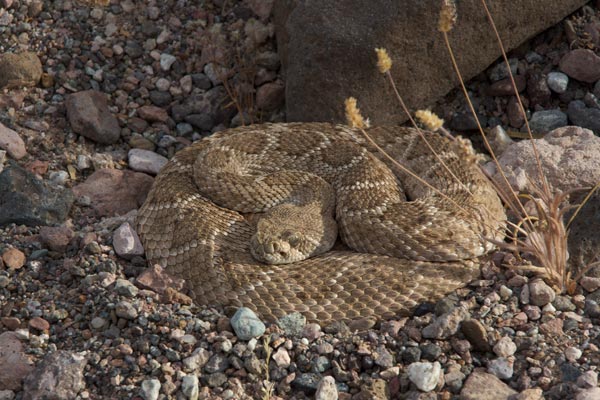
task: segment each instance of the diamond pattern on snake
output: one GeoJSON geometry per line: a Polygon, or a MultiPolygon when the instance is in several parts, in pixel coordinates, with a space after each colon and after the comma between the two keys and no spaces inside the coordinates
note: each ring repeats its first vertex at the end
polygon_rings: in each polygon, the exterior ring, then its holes
{"type": "Polygon", "coordinates": [[[487,238],[502,239],[505,216],[504,209],[493,187],[477,166],[473,152],[461,141],[453,141],[432,132],[423,132],[438,156],[434,156],[414,128],[378,127],[368,129],[367,133],[388,154],[438,190],[433,190],[392,163],[368,142],[360,131],[345,126],[322,123],[278,123],[242,127],[219,132],[178,152],[161,171],[138,215],[137,226],[149,263],[162,265],[168,273],[186,280],[192,296],[198,304],[228,307],[247,306],[269,321],[295,311],[304,314],[308,320],[322,323],[367,318],[387,319],[408,314],[420,303],[439,299],[478,276],[481,258],[493,248],[487,238]],[[440,162],[439,158],[461,180],[459,184],[440,162]]]}

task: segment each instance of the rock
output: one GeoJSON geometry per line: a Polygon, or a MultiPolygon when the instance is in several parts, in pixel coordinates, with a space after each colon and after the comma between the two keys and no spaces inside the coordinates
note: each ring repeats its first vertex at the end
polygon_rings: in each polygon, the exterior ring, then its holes
{"type": "Polygon", "coordinates": [[[285,87],[282,81],[277,81],[275,82],[271,82],[264,84],[257,89],[256,98],[256,105],[258,109],[268,111],[275,110],[280,107],[283,103],[285,96],[285,87]]]}
{"type": "Polygon", "coordinates": [[[600,399],[600,387],[595,387],[593,388],[585,389],[577,393],[575,400],[593,400],[600,399]]]}
{"type": "MultiPolygon", "coordinates": [[[[518,129],[522,127],[525,122],[525,117],[521,111],[520,106],[516,97],[517,96],[512,96],[507,105],[506,111],[509,121],[510,126],[518,129]]],[[[500,124],[494,128],[501,128],[500,124]]]]}
{"type": "Polygon", "coordinates": [[[597,386],[598,384],[598,374],[596,371],[588,370],[578,377],[577,381],[577,385],[582,388],[592,388],[597,386]]]}
{"type": "Polygon", "coordinates": [[[157,400],[159,396],[161,385],[160,381],[157,379],[147,379],[142,382],[140,394],[144,400],[157,400]]]}
{"type": "Polygon", "coordinates": [[[137,277],[136,280],[137,285],[154,291],[160,294],[164,294],[169,288],[179,291],[183,289],[185,282],[185,280],[170,275],[164,272],[164,270],[159,265],[155,265],[148,268],[137,277]]]}
{"type": "Polygon", "coordinates": [[[445,339],[454,334],[458,331],[461,322],[469,317],[469,313],[467,309],[461,306],[460,306],[436,318],[434,322],[424,328],[422,332],[424,338],[433,339],[445,339]]]}
{"type": "Polygon", "coordinates": [[[237,111],[233,108],[226,107],[228,96],[223,86],[217,86],[204,93],[188,96],[185,99],[182,104],[176,104],[171,107],[171,115],[175,122],[182,122],[187,115],[194,114],[207,114],[212,116],[215,126],[226,120],[229,120],[237,111]]]}
{"type": "Polygon", "coordinates": [[[25,264],[26,258],[24,253],[18,249],[14,248],[10,248],[2,253],[2,260],[4,264],[7,267],[14,270],[19,269],[25,264]]]}
{"type": "Polygon", "coordinates": [[[338,400],[338,393],[334,378],[330,376],[326,376],[319,382],[315,396],[315,400],[338,400]]]}
{"type": "Polygon", "coordinates": [[[84,369],[87,363],[84,353],[74,353],[62,350],[60,350],[47,354],[44,358],[30,374],[25,379],[23,387],[23,400],[30,400],[43,398],[52,399],[60,399],[75,398],[78,393],[85,387],[84,373],[84,369]]]}
{"type": "Polygon", "coordinates": [[[0,58],[0,88],[6,87],[10,88],[22,86],[36,86],[40,79],[43,71],[41,62],[35,53],[31,52],[25,52],[17,54],[9,52],[5,52],[0,58]]]}
{"type": "Polygon", "coordinates": [[[245,307],[240,307],[231,319],[230,323],[237,337],[241,340],[249,340],[255,337],[259,337],[264,333],[266,328],[264,324],[256,315],[253,311],[245,307]]]}
{"type": "Polygon", "coordinates": [[[570,51],[562,57],[559,63],[559,69],[570,77],[583,82],[593,83],[600,79],[600,58],[592,50],[586,49],[576,49],[570,51]]]}
{"type": "Polygon", "coordinates": [[[530,388],[532,389],[527,389],[523,391],[517,395],[510,398],[510,400],[545,400],[545,399],[543,395],[543,390],[540,388],[530,388]]]}
{"type": "Polygon", "coordinates": [[[541,307],[554,301],[556,295],[555,291],[542,280],[540,279],[535,279],[529,283],[529,300],[530,304],[541,307]]]}
{"type": "Polygon", "coordinates": [[[209,131],[213,128],[214,124],[213,118],[208,114],[190,114],[185,117],[185,121],[187,122],[201,131],[209,131]]]}
{"type": "Polygon", "coordinates": [[[560,94],[564,93],[567,89],[569,81],[569,79],[567,75],[563,73],[559,72],[550,72],[547,76],[547,83],[549,88],[556,93],[560,94]]]}
{"type": "MultiPolygon", "coordinates": [[[[583,206],[571,224],[568,237],[569,259],[569,263],[577,271],[589,264],[600,252],[600,232],[597,228],[600,224],[600,190],[596,190],[595,192],[583,206]]],[[[591,278],[595,281],[587,280],[585,276],[581,281],[582,286],[591,292],[593,287],[595,287],[597,278],[591,278]]],[[[569,214],[566,218],[570,218],[569,214]]],[[[584,192],[582,195],[588,193],[584,192]]]]}
{"type": "Polygon", "coordinates": [[[44,319],[40,317],[33,317],[29,322],[29,327],[39,331],[48,331],[50,327],[50,324],[44,319]]]}
{"type": "Polygon", "coordinates": [[[566,126],[568,122],[567,115],[560,110],[556,109],[557,110],[547,110],[537,111],[533,113],[529,122],[530,127],[533,132],[538,132],[543,133],[548,132],[557,128],[566,126]]]}
{"type": "Polygon", "coordinates": [[[117,294],[128,297],[134,297],[136,296],[138,292],[138,288],[129,281],[124,279],[118,279],[116,280],[114,289],[117,294]]]}
{"type": "Polygon", "coordinates": [[[152,151],[135,148],[128,151],[128,162],[130,168],[136,171],[156,175],[169,160],[165,157],[160,155],[152,151]]]}
{"type": "Polygon", "coordinates": [[[95,142],[103,144],[112,144],[117,142],[120,137],[120,127],[116,117],[115,118],[109,110],[105,93],[92,90],[88,90],[68,95],[65,100],[65,105],[69,122],[73,131],[95,142]]]}
{"type": "Polygon", "coordinates": [[[129,320],[133,320],[138,317],[138,312],[134,306],[134,305],[127,301],[121,301],[116,304],[115,308],[115,312],[118,317],[123,318],[129,320]]]}
{"type": "Polygon", "coordinates": [[[6,150],[10,157],[14,159],[18,160],[24,157],[27,153],[24,141],[21,138],[18,133],[0,123],[0,149],[6,150]]]}
{"type": "Polygon", "coordinates": [[[463,334],[476,350],[483,352],[487,352],[490,351],[490,346],[488,342],[488,337],[487,332],[485,328],[481,322],[475,319],[469,319],[461,322],[461,331],[463,334]]]}
{"type": "Polygon", "coordinates": [[[0,227],[11,223],[22,224],[29,226],[51,225],[62,223],[66,218],[71,208],[74,199],[71,190],[51,185],[44,181],[38,179],[35,175],[12,162],[0,174],[0,213],[0,227]]]}
{"type": "MultiPolygon", "coordinates": [[[[505,78],[505,79],[495,82],[489,87],[488,91],[488,95],[493,96],[509,96],[516,95],[510,78],[505,78]]],[[[521,92],[526,86],[526,78],[522,75],[515,75],[514,78],[518,93],[521,92]]]]}
{"type": "Polygon", "coordinates": [[[73,192],[77,197],[88,196],[91,200],[91,206],[98,216],[107,216],[122,215],[132,210],[140,207],[143,203],[152,185],[153,178],[143,173],[110,169],[99,169],[87,178],[85,182],[73,187],[73,192]]]}
{"type": "MultiPolygon", "coordinates": [[[[373,125],[393,124],[404,121],[406,117],[400,112],[383,78],[377,69],[374,48],[385,46],[394,62],[391,72],[406,103],[413,109],[423,108],[449,92],[455,85],[456,79],[446,48],[437,29],[440,2],[435,0],[417,2],[406,0],[391,3],[383,0],[354,0],[343,2],[307,2],[295,0],[282,0],[274,3],[273,13],[279,52],[286,76],[286,113],[289,121],[326,121],[345,122],[343,103],[348,96],[356,97],[364,116],[370,118],[373,125]],[[377,28],[372,30],[374,20],[377,28]]],[[[584,4],[584,0],[547,1],[526,0],[491,5],[491,11],[507,51],[521,44],[529,37],[555,24],[584,4]],[[519,12],[515,14],[512,7],[518,7],[519,12]]],[[[462,2],[458,5],[459,21],[449,35],[455,53],[460,55],[460,69],[466,81],[482,71],[500,56],[496,40],[487,23],[481,23],[485,16],[480,3],[462,2]]]]}
{"type": "Polygon", "coordinates": [[[193,375],[187,375],[182,378],[181,391],[188,399],[193,400],[197,400],[199,395],[199,381],[197,376],[193,375]]]}
{"type": "Polygon", "coordinates": [[[512,378],[514,371],[514,356],[509,359],[503,357],[499,357],[495,359],[488,362],[488,372],[501,379],[506,380],[512,378]]]}
{"type": "Polygon", "coordinates": [[[565,351],[565,357],[569,362],[574,363],[581,358],[582,354],[583,354],[581,349],[574,347],[568,347],[565,351]]]}
{"type": "Polygon", "coordinates": [[[272,357],[276,364],[279,368],[286,368],[290,367],[291,359],[287,350],[283,346],[278,348],[276,352],[272,355],[272,357]]]}
{"type": "Polygon", "coordinates": [[[29,374],[34,369],[30,361],[24,352],[22,343],[16,332],[4,332],[0,334],[0,367],[0,390],[20,390],[23,378],[29,374]]]}
{"type": "Polygon", "coordinates": [[[589,292],[593,292],[600,288],[600,278],[594,277],[585,276],[580,279],[579,283],[585,290],[589,292]]]}
{"type": "Polygon", "coordinates": [[[517,392],[504,383],[494,375],[479,371],[475,371],[469,375],[460,393],[460,400],[508,400],[509,396],[516,394],[517,392]]]}
{"type": "MultiPolygon", "coordinates": [[[[540,155],[543,171],[551,187],[562,192],[566,192],[575,188],[592,187],[600,180],[600,160],[597,156],[600,152],[600,139],[587,129],[570,126],[554,130],[541,139],[534,139],[538,151],[540,155]]],[[[528,181],[518,177],[525,174],[535,181],[540,179],[531,144],[528,140],[523,140],[510,146],[499,159],[500,165],[516,191],[533,192],[528,181]]],[[[502,179],[496,171],[493,179],[500,183],[502,179]]]]}
{"type": "Polygon", "coordinates": [[[500,357],[507,357],[511,356],[516,352],[517,348],[516,344],[508,337],[506,336],[499,339],[493,348],[494,353],[500,357]]]}
{"type": "Polygon", "coordinates": [[[302,334],[303,329],[306,324],[306,317],[299,312],[295,312],[286,315],[282,317],[277,320],[277,325],[289,336],[296,337],[302,334]]]}
{"type": "Polygon", "coordinates": [[[529,101],[529,107],[533,108],[538,105],[547,106],[550,101],[552,93],[548,85],[546,76],[534,70],[527,73],[527,93],[529,101]]]}
{"type": "Polygon", "coordinates": [[[144,120],[151,122],[166,122],[169,118],[166,110],[162,108],[154,106],[147,105],[138,108],[137,111],[138,116],[144,120]]]}
{"type": "Polygon", "coordinates": [[[136,256],[144,256],[144,249],[138,236],[136,231],[131,226],[129,223],[123,223],[120,227],[116,229],[113,235],[113,246],[117,255],[126,259],[130,259],[136,256]]]}
{"type": "Polygon", "coordinates": [[[583,101],[577,100],[569,102],[567,114],[572,123],[582,128],[586,128],[592,130],[596,135],[600,135],[600,109],[594,108],[588,108],[583,101]]]}
{"type": "Polygon", "coordinates": [[[51,250],[61,253],[65,252],[70,241],[73,237],[73,231],[66,226],[52,227],[41,227],[39,233],[41,242],[45,245],[51,250]]]}
{"type": "Polygon", "coordinates": [[[437,385],[442,371],[440,363],[436,361],[435,363],[423,362],[417,362],[410,364],[407,368],[408,379],[420,390],[426,392],[432,391],[437,385]]]}

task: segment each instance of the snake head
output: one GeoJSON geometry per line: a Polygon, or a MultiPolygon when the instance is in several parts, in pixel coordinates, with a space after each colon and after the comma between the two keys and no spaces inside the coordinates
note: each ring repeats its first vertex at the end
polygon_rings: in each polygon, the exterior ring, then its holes
{"type": "Polygon", "coordinates": [[[312,241],[300,232],[288,230],[286,229],[280,232],[276,232],[264,233],[259,229],[253,236],[251,240],[251,252],[254,258],[258,261],[269,264],[286,264],[303,260],[309,257],[312,253],[311,249],[314,249],[315,245],[312,241]]]}

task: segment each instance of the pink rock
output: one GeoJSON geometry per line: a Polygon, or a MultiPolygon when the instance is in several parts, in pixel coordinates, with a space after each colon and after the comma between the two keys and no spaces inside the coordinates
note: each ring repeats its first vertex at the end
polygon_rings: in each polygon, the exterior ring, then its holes
{"type": "Polygon", "coordinates": [[[125,223],[115,230],[113,237],[113,246],[117,255],[125,259],[129,259],[135,256],[142,256],[144,253],[144,249],[137,234],[129,223],[125,223]]]}
{"type": "Polygon", "coordinates": [[[91,200],[91,206],[99,216],[107,216],[122,215],[142,205],[153,182],[153,178],[146,174],[124,170],[106,169],[101,169],[93,173],[84,183],[73,187],[73,192],[77,197],[88,196],[91,200]]]}
{"type": "Polygon", "coordinates": [[[94,90],[89,90],[67,95],[65,103],[68,119],[73,131],[98,143],[107,144],[116,143],[120,137],[120,126],[115,116],[110,112],[105,94],[94,90]]]}
{"type": "Polygon", "coordinates": [[[137,109],[137,113],[139,117],[147,121],[152,122],[166,122],[168,119],[168,114],[166,110],[160,107],[147,105],[148,106],[143,106],[137,109]]]}
{"type": "Polygon", "coordinates": [[[169,288],[179,291],[184,287],[185,280],[174,277],[164,272],[163,268],[157,265],[148,268],[136,278],[136,282],[138,285],[156,292],[162,295],[169,288]]]}
{"type": "Polygon", "coordinates": [[[569,52],[563,56],[559,63],[560,70],[573,78],[583,82],[592,83],[600,79],[600,58],[592,50],[586,49],[576,49],[569,52]]]}
{"type": "Polygon", "coordinates": [[[33,317],[29,322],[29,326],[34,329],[41,331],[46,331],[50,328],[50,324],[44,319],[40,317],[33,317]]]}
{"type": "Polygon", "coordinates": [[[23,346],[16,333],[12,332],[5,332],[0,335],[0,366],[4,366],[0,370],[0,390],[20,390],[23,378],[34,368],[23,351],[23,346]]]}
{"type": "Polygon", "coordinates": [[[20,137],[17,132],[7,127],[0,123],[0,149],[6,150],[11,157],[17,160],[21,159],[27,154],[24,141],[20,137]]]}
{"type": "MultiPolygon", "coordinates": [[[[490,86],[488,92],[490,96],[510,96],[515,94],[512,83],[509,77],[505,79],[501,80],[494,83],[490,86]]],[[[524,89],[525,89],[526,83],[525,77],[521,75],[513,76],[519,93],[524,89]]]]}
{"type": "Polygon", "coordinates": [[[460,398],[464,400],[498,399],[507,399],[511,396],[518,393],[511,388],[494,375],[479,371],[473,371],[465,382],[460,394],[460,398]]]}
{"type": "Polygon", "coordinates": [[[26,258],[24,253],[19,250],[15,248],[11,248],[7,250],[2,254],[2,259],[4,263],[8,268],[15,269],[20,269],[24,265],[26,258]]]}
{"type": "MultiPolygon", "coordinates": [[[[565,192],[576,188],[593,187],[600,179],[600,137],[594,135],[592,131],[583,128],[568,126],[553,130],[541,139],[533,139],[540,155],[543,172],[552,188],[565,192]]],[[[527,175],[533,182],[539,182],[539,175],[531,143],[528,139],[511,144],[498,160],[512,187],[518,191],[533,192],[529,179],[521,179],[527,175]]],[[[501,176],[493,165],[488,164],[493,170],[493,179],[497,182],[502,182],[501,176]]]]}

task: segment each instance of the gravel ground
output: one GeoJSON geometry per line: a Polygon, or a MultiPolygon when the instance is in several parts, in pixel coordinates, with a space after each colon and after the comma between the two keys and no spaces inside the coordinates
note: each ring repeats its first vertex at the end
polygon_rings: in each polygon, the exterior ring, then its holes
{"type": "MultiPolygon", "coordinates": [[[[515,262],[512,254],[496,253],[482,267],[482,278],[439,302],[418,308],[414,316],[373,324],[367,321],[325,327],[306,323],[300,315],[291,315],[268,327],[247,309],[236,311],[197,307],[182,291],[182,282],[147,267],[130,225],[155,172],[179,149],[213,132],[249,122],[283,121],[283,80],[276,48],[269,1],[131,1],[91,2],[24,0],[0,0],[0,54],[32,52],[33,56],[0,64],[0,170],[0,289],[0,399],[110,399],[114,398],[159,399],[386,399],[598,399],[600,312],[600,271],[594,271],[569,295],[557,295],[548,285],[530,274],[500,267],[515,262]]],[[[600,94],[596,65],[600,65],[597,10],[588,7],[559,26],[550,29],[511,53],[533,129],[541,133],[571,123],[599,132],[600,94]]],[[[506,89],[506,70],[494,65],[467,85],[488,128],[499,124],[509,131],[524,131],[524,121],[515,110],[516,99],[506,89]]],[[[434,107],[452,129],[468,135],[474,126],[459,93],[452,93],[434,107]]]]}

